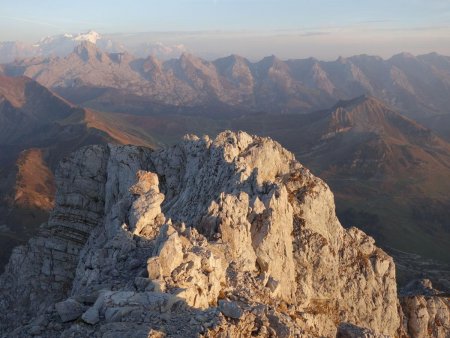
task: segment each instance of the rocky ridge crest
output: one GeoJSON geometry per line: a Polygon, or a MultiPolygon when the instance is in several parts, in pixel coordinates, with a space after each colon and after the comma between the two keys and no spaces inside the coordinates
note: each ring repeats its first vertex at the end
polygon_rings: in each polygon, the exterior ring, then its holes
{"type": "MultiPolygon", "coordinates": [[[[58,188],[54,210],[48,222],[42,226],[41,234],[26,245],[15,249],[5,272],[0,278],[0,332],[9,337],[34,336],[59,337],[149,337],[225,337],[242,336],[277,337],[360,336],[371,337],[400,336],[423,324],[421,316],[404,317],[397,295],[394,260],[374,245],[374,240],[356,228],[344,229],[336,218],[333,195],[327,185],[296,161],[292,154],[270,139],[240,133],[224,132],[215,138],[188,136],[176,146],[156,151],[134,146],[91,146],[83,148],[62,162],[55,176],[58,188]]],[[[440,326],[436,332],[448,332],[448,299],[443,297],[438,320],[425,325],[440,326]]],[[[409,302],[407,315],[414,312],[416,304],[409,302]]]]}
{"type": "MultiPolygon", "coordinates": [[[[311,112],[327,108],[338,100],[355,98],[363,94],[371,95],[393,105],[408,116],[425,121],[424,117],[447,115],[448,108],[450,57],[432,54],[414,56],[401,54],[385,60],[376,56],[361,55],[329,61],[320,61],[312,58],[283,61],[272,55],[256,62],[234,55],[210,61],[183,51],[183,46],[173,46],[166,51],[177,54],[177,59],[157,58],[149,51],[164,50],[164,46],[147,46],[143,58],[137,58],[122,50],[111,51],[85,40],[80,45],[69,44],[74,50],[63,57],[41,57],[17,60],[4,66],[4,73],[12,76],[25,75],[54,90],[70,101],[80,105],[102,110],[148,112],[150,103],[159,107],[155,111],[170,107],[169,111],[179,108],[186,112],[191,111],[190,107],[194,107],[196,112],[212,112],[204,107],[215,107],[216,112],[222,110],[229,115],[239,111],[250,112],[264,111],[279,114],[283,112],[311,112]]],[[[2,56],[7,56],[10,46],[4,46],[2,56]]]]}

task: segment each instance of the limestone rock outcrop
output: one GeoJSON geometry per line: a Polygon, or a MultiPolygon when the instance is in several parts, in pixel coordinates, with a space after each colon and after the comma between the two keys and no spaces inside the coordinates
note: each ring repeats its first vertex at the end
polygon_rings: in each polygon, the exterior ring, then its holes
{"type": "Polygon", "coordinates": [[[362,332],[369,337],[396,337],[416,327],[408,322],[405,327],[397,292],[393,259],[374,245],[374,240],[356,228],[343,229],[336,217],[333,195],[327,185],[296,161],[292,154],[270,139],[253,136],[243,133],[223,132],[215,138],[188,136],[176,146],[155,151],[135,146],[93,146],[81,149],[63,162],[56,174],[58,189],[55,208],[47,224],[42,225],[41,235],[24,246],[15,249],[5,272],[0,278],[0,332],[7,337],[37,336],[56,337],[200,337],[327,337],[362,332]]]}
{"type": "Polygon", "coordinates": [[[413,281],[400,291],[400,300],[404,315],[404,323],[405,329],[412,338],[427,337],[450,337],[450,295],[441,292],[433,288],[430,280],[421,280],[413,281]]]}

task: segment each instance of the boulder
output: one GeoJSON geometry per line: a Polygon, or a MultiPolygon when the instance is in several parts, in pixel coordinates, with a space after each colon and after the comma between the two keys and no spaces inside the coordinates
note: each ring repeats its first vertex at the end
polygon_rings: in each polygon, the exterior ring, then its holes
{"type": "Polygon", "coordinates": [[[57,312],[63,322],[73,321],[74,320],[80,317],[83,313],[85,309],[84,306],[73,299],[67,299],[67,300],[60,302],[56,303],[55,306],[57,312]]]}

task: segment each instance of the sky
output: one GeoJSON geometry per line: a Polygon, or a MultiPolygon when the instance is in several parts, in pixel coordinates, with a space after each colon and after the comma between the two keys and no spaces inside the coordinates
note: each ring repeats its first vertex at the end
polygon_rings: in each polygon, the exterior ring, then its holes
{"type": "Polygon", "coordinates": [[[215,57],[234,53],[253,58],[274,54],[283,58],[315,57],[327,59],[358,54],[374,54],[388,57],[402,51],[418,54],[434,51],[450,56],[450,0],[177,0],[130,0],[126,1],[108,0],[79,0],[75,1],[55,0],[0,0],[0,41],[17,41],[35,42],[44,37],[58,34],[84,32],[92,29],[107,35],[139,33],[141,38],[153,42],[159,41],[168,44],[184,44],[189,49],[198,54],[215,57]]]}

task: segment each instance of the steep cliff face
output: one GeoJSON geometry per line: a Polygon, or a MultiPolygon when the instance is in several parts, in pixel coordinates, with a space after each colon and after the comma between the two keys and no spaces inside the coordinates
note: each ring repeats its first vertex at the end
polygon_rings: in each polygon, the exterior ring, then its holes
{"type": "MultiPolygon", "coordinates": [[[[133,179],[137,168],[142,168],[146,162],[145,155],[150,151],[135,147],[124,147],[117,149],[113,147],[101,146],[93,146],[82,149],[73,156],[61,162],[55,176],[58,188],[55,202],[57,206],[52,213],[47,224],[43,225],[39,236],[30,240],[26,246],[14,248],[10,261],[0,279],[1,296],[0,301],[0,326],[6,333],[8,329],[27,323],[31,318],[43,312],[51,305],[67,296],[72,286],[80,253],[87,239],[93,230],[102,227],[105,213],[105,190],[106,184],[114,181],[110,168],[122,158],[116,153],[119,149],[126,153],[126,161],[121,164],[132,172],[133,179]]],[[[121,181],[126,184],[126,170],[121,171],[122,176],[121,181]]]]}
{"type": "Polygon", "coordinates": [[[391,258],[375,245],[373,239],[357,229],[344,230],[336,219],[333,196],[327,185],[296,161],[293,155],[272,140],[239,133],[224,132],[214,140],[189,136],[175,146],[157,151],[131,146],[93,146],[82,149],[63,162],[55,175],[58,188],[55,209],[40,235],[25,246],[15,249],[5,272],[0,278],[0,328],[5,336],[25,336],[68,337],[83,336],[104,337],[138,337],[257,336],[261,337],[322,336],[396,336],[403,333],[396,288],[394,263],[391,258]]]}

